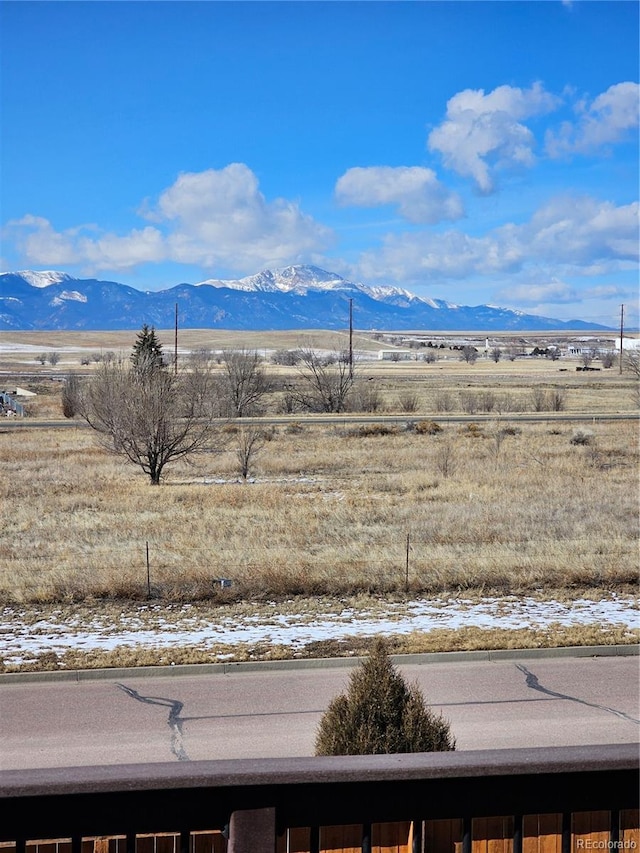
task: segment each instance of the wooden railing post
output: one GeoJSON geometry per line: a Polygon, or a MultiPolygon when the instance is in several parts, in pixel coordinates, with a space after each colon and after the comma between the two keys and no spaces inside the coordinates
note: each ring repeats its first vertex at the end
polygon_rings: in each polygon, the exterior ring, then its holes
{"type": "Polygon", "coordinates": [[[276,817],[275,808],[260,809],[236,811],[232,813],[229,825],[229,832],[228,853],[274,853],[276,842],[276,817]]]}

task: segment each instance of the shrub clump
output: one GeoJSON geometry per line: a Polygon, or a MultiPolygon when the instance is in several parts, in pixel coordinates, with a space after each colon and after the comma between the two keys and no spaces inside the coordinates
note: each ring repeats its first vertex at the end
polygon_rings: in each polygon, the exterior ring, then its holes
{"type": "Polygon", "coordinates": [[[461,433],[469,437],[474,438],[483,438],[483,428],[479,424],[472,422],[461,428],[461,433]]]}
{"type": "Polygon", "coordinates": [[[570,440],[571,445],[590,446],[595,443],[595,437],[592,431],[585,429],[576,429],[574,432],[570,440]]]}
{"type": "Polygon", "coordinates": [[[415,424],[415,430],[418,434],[425,435],[435,435],[442,432],[442,428],[437,422],[433,421],[420,421],[415,424]]]}
{"type": "Polygon", "coordinates": [[[400,431],[397,425],[393,424],[375,423],[358,426],[355,434],[360,437],[373,437],[394,435],[398,435],[400,431]]]}
{"type": "Polygon", "coordinates": [[[383,640],[377,640],[370,654],[352,674],[347,692],[334,699],[321,719],[316,738],[315,755],[355,755],[450,751],[455,749],[455,738],[451,735],[449,723],[426,706],[424,699],[417,685],[408,685],[392,663],[383,640]]]}

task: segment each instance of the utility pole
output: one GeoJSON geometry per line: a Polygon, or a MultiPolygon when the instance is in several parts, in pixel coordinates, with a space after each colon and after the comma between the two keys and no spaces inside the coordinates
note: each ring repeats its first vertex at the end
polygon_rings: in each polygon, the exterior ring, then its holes
{"type": "Polygon", "coordinates": [[[623,342],[624,320],[624,303],[621,307],[620,333],[620,346],[619,369],[619,373],[622,374],[623,366],[623,342]]]}
{"type": "Polygon", "coordinates": [[[175,305],[175,326],[174,349],[174,372],[177,376],[178,368],[178,302],[175,305]]]}
{"type": "Polygon", "coordinates": [[[353,300],[351,297],[349,300],[349,378],[353,380],[353,300]]]}

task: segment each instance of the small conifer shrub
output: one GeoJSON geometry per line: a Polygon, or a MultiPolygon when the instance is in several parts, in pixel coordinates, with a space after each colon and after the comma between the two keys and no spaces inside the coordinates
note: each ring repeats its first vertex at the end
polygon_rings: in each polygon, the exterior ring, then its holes
{"type": "Polygon", "coordinates": [[[408,685],[394,666],[388,654],[385,642],[381,639],[376,641],[370,654],[352,674],[347,691],[334,699],[321,719],[317,733],[315,747],[316,755],[356,755],[450,751],[455,749],[455,739],[451,733],[448,721],[427,707],[424,698],[417,685],[408,685]]]}

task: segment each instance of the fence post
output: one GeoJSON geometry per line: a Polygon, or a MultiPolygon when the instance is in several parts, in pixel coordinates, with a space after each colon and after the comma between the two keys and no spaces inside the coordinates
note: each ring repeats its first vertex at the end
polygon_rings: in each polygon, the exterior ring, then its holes
{"type": "Polygon", "coordinates": [[[227,853],[274,853],[276,840],[276,821],[275,808],[236,811],[232,813],[229,826],[229,841],[227,853]]]}

